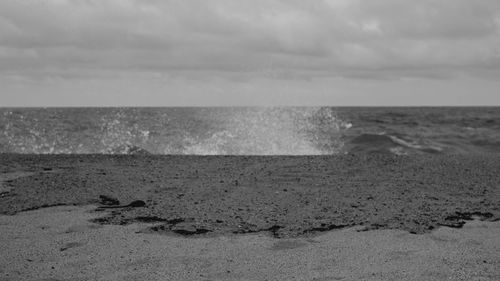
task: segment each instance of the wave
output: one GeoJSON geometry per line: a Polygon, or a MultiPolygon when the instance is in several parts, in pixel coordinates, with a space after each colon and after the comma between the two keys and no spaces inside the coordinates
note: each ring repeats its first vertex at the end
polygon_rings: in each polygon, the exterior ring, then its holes
{"type": "Polygon", "coordinates": [[[152,153],[145,149],[138,146],[132,145],[120,145],[122,146],[115,147],[110,150],[107,154],[118,154],[137,155],[151,155],[152,153]]]}
{"type": "Polygon", "coordinates": [[[0,108],[0,153],[69,154],[140,154],[237,155],[324,155],[367,152],[402,154],[443,153],[500,153],[500,122],[500,110],[496,108],[369,108],[297,107],[238,107],[234,108],[26,108],[0,108]]]}
{"type": "Polygon", "coordinates": [[[342,133],[353,125],[340,119],[333,108],[308,107],[306,108],[174,108],[152,109],[61,109],[37,110],[27,109],[4,112],[0,117],[3,133],[0,137],[0,152],[47,154],[148,154],[227,155],[315,155],[334,154],[340,152],[343,146],[342,133]]]}
{"type": "Polygon", "coordinates": [[[187,134],[182,142],[184,146],[182,151],[175,151],[176,153],[202,155],[315,155],[334,154],[341,151],[343,144],[341,139],[342,131],[350,129],[351,124],[340,119],[332,108],[248,108],[233,112],[218,121],[216,128],[208,130],[206,134],[187,134]]]}
{"type": "Polygon", "coordinates": [[[393,135],[382,134],[362,134],[351,139],[347,146],[348,152],[353,153],[389,153],[401,155],[416,153],[441,153],[444,149],[435,145],[428,145],[420,144],[416,141],[406,140],[404,138],[393,135]]]}

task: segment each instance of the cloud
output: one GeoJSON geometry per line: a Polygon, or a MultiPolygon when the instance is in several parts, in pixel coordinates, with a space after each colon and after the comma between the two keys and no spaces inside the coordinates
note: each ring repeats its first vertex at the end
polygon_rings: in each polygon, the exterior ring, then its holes
{"type": "Polygon", "coordinates": [[[318,0],[313,1],[291,0],[148,0],[2,0],[0,4],[0,75],[80,77],[106,74],[119,75],[126,73],[163,73],[196,77],[202,75],[223,77],[231,79],[236,76],[289,78],[332,77],[330,76],[380,79],[408,77],[430,77],[439,78],[457,75],[487,76],[489,68],[496,73],[500,66],[500,0],[418,0],[318,0]]]}

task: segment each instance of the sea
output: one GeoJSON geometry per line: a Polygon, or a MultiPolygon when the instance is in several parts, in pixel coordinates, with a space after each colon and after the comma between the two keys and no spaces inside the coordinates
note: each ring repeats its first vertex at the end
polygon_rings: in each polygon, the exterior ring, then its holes
{"type": "Polygon", "coordinates": [[[389,153],[398,155],[500,153],[500,107],[157,107],[95,108],[0,108],[0,153],[45,154],[150,154],[173,155],[329,155],[351,153],[389,153]]]}

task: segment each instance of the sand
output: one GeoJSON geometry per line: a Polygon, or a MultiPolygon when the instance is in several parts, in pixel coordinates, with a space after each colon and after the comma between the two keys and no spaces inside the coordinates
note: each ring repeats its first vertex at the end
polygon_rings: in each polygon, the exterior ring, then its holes
{"type": "Polygon", "coordinates": [[[359,231],[359,227],[331,231],[312,237],[279,239],[263,233],[238,235],[231,234],[208,237],[189,238],[181,236],[150,234],[142,232],[151,225],[136,222],[125,226],[95,224],[88,221],[104,214],[95,211],[96,206],[60,206],[24,212],[12,216],[0,215],[0,281],[29,280],[61,281],[67,280],[283,280],[500,280],[500,222],[470,221],[460,229],[443,227],[425,234],[416,235],[402,230],[386,230],[359,231]]]}
{"type": "Polygon", "coordinates": [[[0,154],[0,173],[3,179],[4,192],[0,194],[0,214],[10,214],[50,206],[99,204],[101,194],[116,199],[123,205],[139,200],[146,206],[134,208],[117,208],[95,221],[102,224],[129,224],[135,222],[159,222],[157,226],[149,228],[153,232],[210,236],[267,232],[279,238],[288,238],[313,236],[325,231],[361,225],[364,229],[398,229],[417,234],[427,233],[441,226],[460,227],[473,216],[492,221],[500,219],[500,156],[495,154],[487,155],[426,155],[406,157],[387,154],[373,154],[287,157],[197,156],[27,155],[0,154]]]}
{"type": "Polygon", "coordinates": [[[0,154],[0,280],[243,280],[500,280],[500,157],[496,155],[424,155],[412,157],[378,154],[294,157],[190,156],[32,155],[0,154]]]}

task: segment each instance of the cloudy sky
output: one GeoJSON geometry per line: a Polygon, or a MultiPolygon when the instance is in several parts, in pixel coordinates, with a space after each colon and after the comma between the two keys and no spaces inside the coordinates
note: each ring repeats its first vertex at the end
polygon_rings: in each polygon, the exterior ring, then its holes
{"type": "Polygon", "coordinates": [[[500,105],[500,1],[495,0],[260,0],[0,0],[0,106],[56,106],[121,105],[157,106],[194,105],[500,105]]]}

